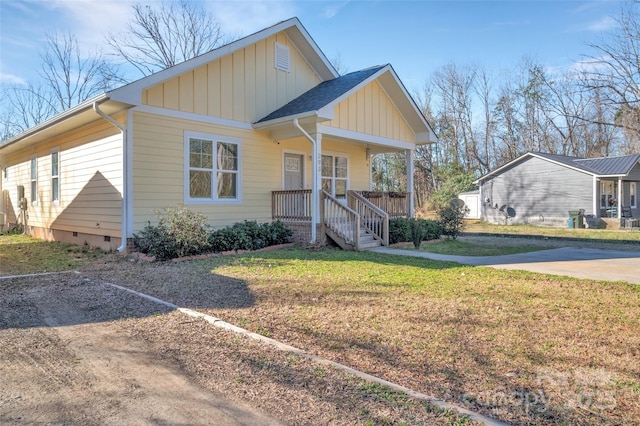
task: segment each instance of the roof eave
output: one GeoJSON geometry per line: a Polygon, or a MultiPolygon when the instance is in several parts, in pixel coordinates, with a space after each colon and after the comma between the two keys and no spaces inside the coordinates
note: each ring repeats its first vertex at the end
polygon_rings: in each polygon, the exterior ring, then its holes
{"type": "Polygon", "coordinates": [[[110,99],[106,93],[103,93],[85,101],[69,109],[64,111],[37,125],[28,129],[24,132],[14,137],[7,140],[4,144],[0,145],[0,151],[16,143],[34,136],[43,131],[54,126],[59,123],[68,119],[79,113],[92,108],[94,103],[102,103],[110,99]]]}

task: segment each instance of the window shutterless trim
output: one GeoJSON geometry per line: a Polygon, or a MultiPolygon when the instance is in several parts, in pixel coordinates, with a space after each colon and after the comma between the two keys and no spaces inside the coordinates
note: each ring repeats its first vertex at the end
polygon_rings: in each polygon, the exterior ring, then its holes
{"type": "Polygon", "coordinates": [[[30,160],[30,203],[33,205],[37,205],[38,200],[37,197],[37,191],[38,183],[37,185],[38,167],[38,162],[36,156],[32,156],[30,160]]]}
{"type": "Polygon", "coordinates": [[[242,204],[242,143],[240,139],[224,136],[192,131],[184,131],[184,204],[202,204],[206,205],[213,204],[242,204]],[[212,142],[212,147],[213,163],[211,168],[199,168],[190,166],[190,140],[197,139],[212,142]],[[211,198],[192,198],[190,195],[190,174],[191,170],[211,172],[211,198]],[[237,170],[218,169],[216,166],[217,158],[216,147],[218,142],[233,144],[237,145],[237,170]],[[236,198],[218,198],[217,189],[217,185],[218,173],[234,173],[236,176],[236,198]]]}
{"type": "Polygon", "coordinates": [[[60,205],[60,172],[61,168],[60,159],[60,153],[58,148],[51,151],[51,203],[54,205],[60,205]],[[55,171],[53,165],[54,154],[56,157],[56,166],[55,171]],[[54,185],[54,179],[57,183],[57,185],[54,185]],[[54,187],[57,191],[57,193],[54,192],[54,187]]]}

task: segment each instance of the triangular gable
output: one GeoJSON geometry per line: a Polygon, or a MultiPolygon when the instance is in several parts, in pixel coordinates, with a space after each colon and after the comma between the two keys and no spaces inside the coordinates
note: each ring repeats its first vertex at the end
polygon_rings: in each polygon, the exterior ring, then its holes
{"type": "Polygon", "coordinates": [[[348,74],[331,81],[325,82],[307,92],[283,107],[255,123],[254,128],[267,128],[296,118],[309,117],[315,117],[319,122],[336,120],[336,108],[342,102],[355,95],[375,80],[391,102],[413,134],[413,142],[417,143],[424,142],[431,143],[437,140],[435,134],[393,69],[390,64],[382,66],[375,67],[348,74]]]}
{"type": "Polygon", "coordinates": [[[576,159],[575,157],[559,156],[552,154],[547,154],[528,152],[494,170],[474,181],[473,184],[478,184],[487,179],[500,174],[504,171],[530,158],[537,158],[542,160],[587,174],[595,175],[594,171],[585,170],[585,168],[574,165],[572,161],[570,161],[571,158],[576,159]]]}
{"type": "Polygon", "coordinates": [[[553,154],[528,152],[509,162],[474,181],[475,185],[491,177],[498,175],[503,171],[514,166],[528,158],[534,157],[571,169],[598,177],[619,177],[628,175],[631,171],[640,161],[640,154],[634,154],[625,156],[589,158],[587,159],[553,154]]]}
{"type": "Polygon", "coordinates": [[[144,90],[173,79],[183,74],[212,62],[281,32],[285,32],[287,36],[295,46],[297,50],[305,59],[317,74],[319,79],[323,81],[337,77],[338,73],[297,18],[287,20],[194,58],[143,78],[107,93],[112,100],[137,105],[142,104],[144,90]]]}

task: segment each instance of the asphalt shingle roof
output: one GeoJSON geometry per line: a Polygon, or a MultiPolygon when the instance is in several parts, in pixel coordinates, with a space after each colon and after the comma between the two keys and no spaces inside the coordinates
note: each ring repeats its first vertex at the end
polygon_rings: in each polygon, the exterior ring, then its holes
{"type": "Polygon", "coordinates": [[[611,175],[627,175],[631,170],[640,160],[640,154],[636,154],[621,156],[590,158],[587,159],[560,155],[535,152],[535,155],[572,167],[580,169],[593,174],[602,176],[611,175]]]}
{"type": "Polygon", "coordinates": [[[308,112],[319,110],[344,94],[386,66],[382,65],[350,73],[321,83],[258,121],[256,123],[264,122],[308,112]]]}

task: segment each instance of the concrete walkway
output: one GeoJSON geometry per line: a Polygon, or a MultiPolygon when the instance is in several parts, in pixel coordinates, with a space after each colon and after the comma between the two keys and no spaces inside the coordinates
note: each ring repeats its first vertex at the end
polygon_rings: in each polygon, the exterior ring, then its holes
{"type": "Polygon", "coordinates": [[[635,284],[640,284],[640,252],[636,252],[579,248],[561,248],[516,254],[497,256],[466,256],[446,255],[408,250],[380,247],[370,250],[376,252],[396,255],[420,257],[434,260],[456,262],[462,264],[476,266],[487,266],[500,269],[523,270],[540,273],[608,281],[623,281],[635,284]]]}

